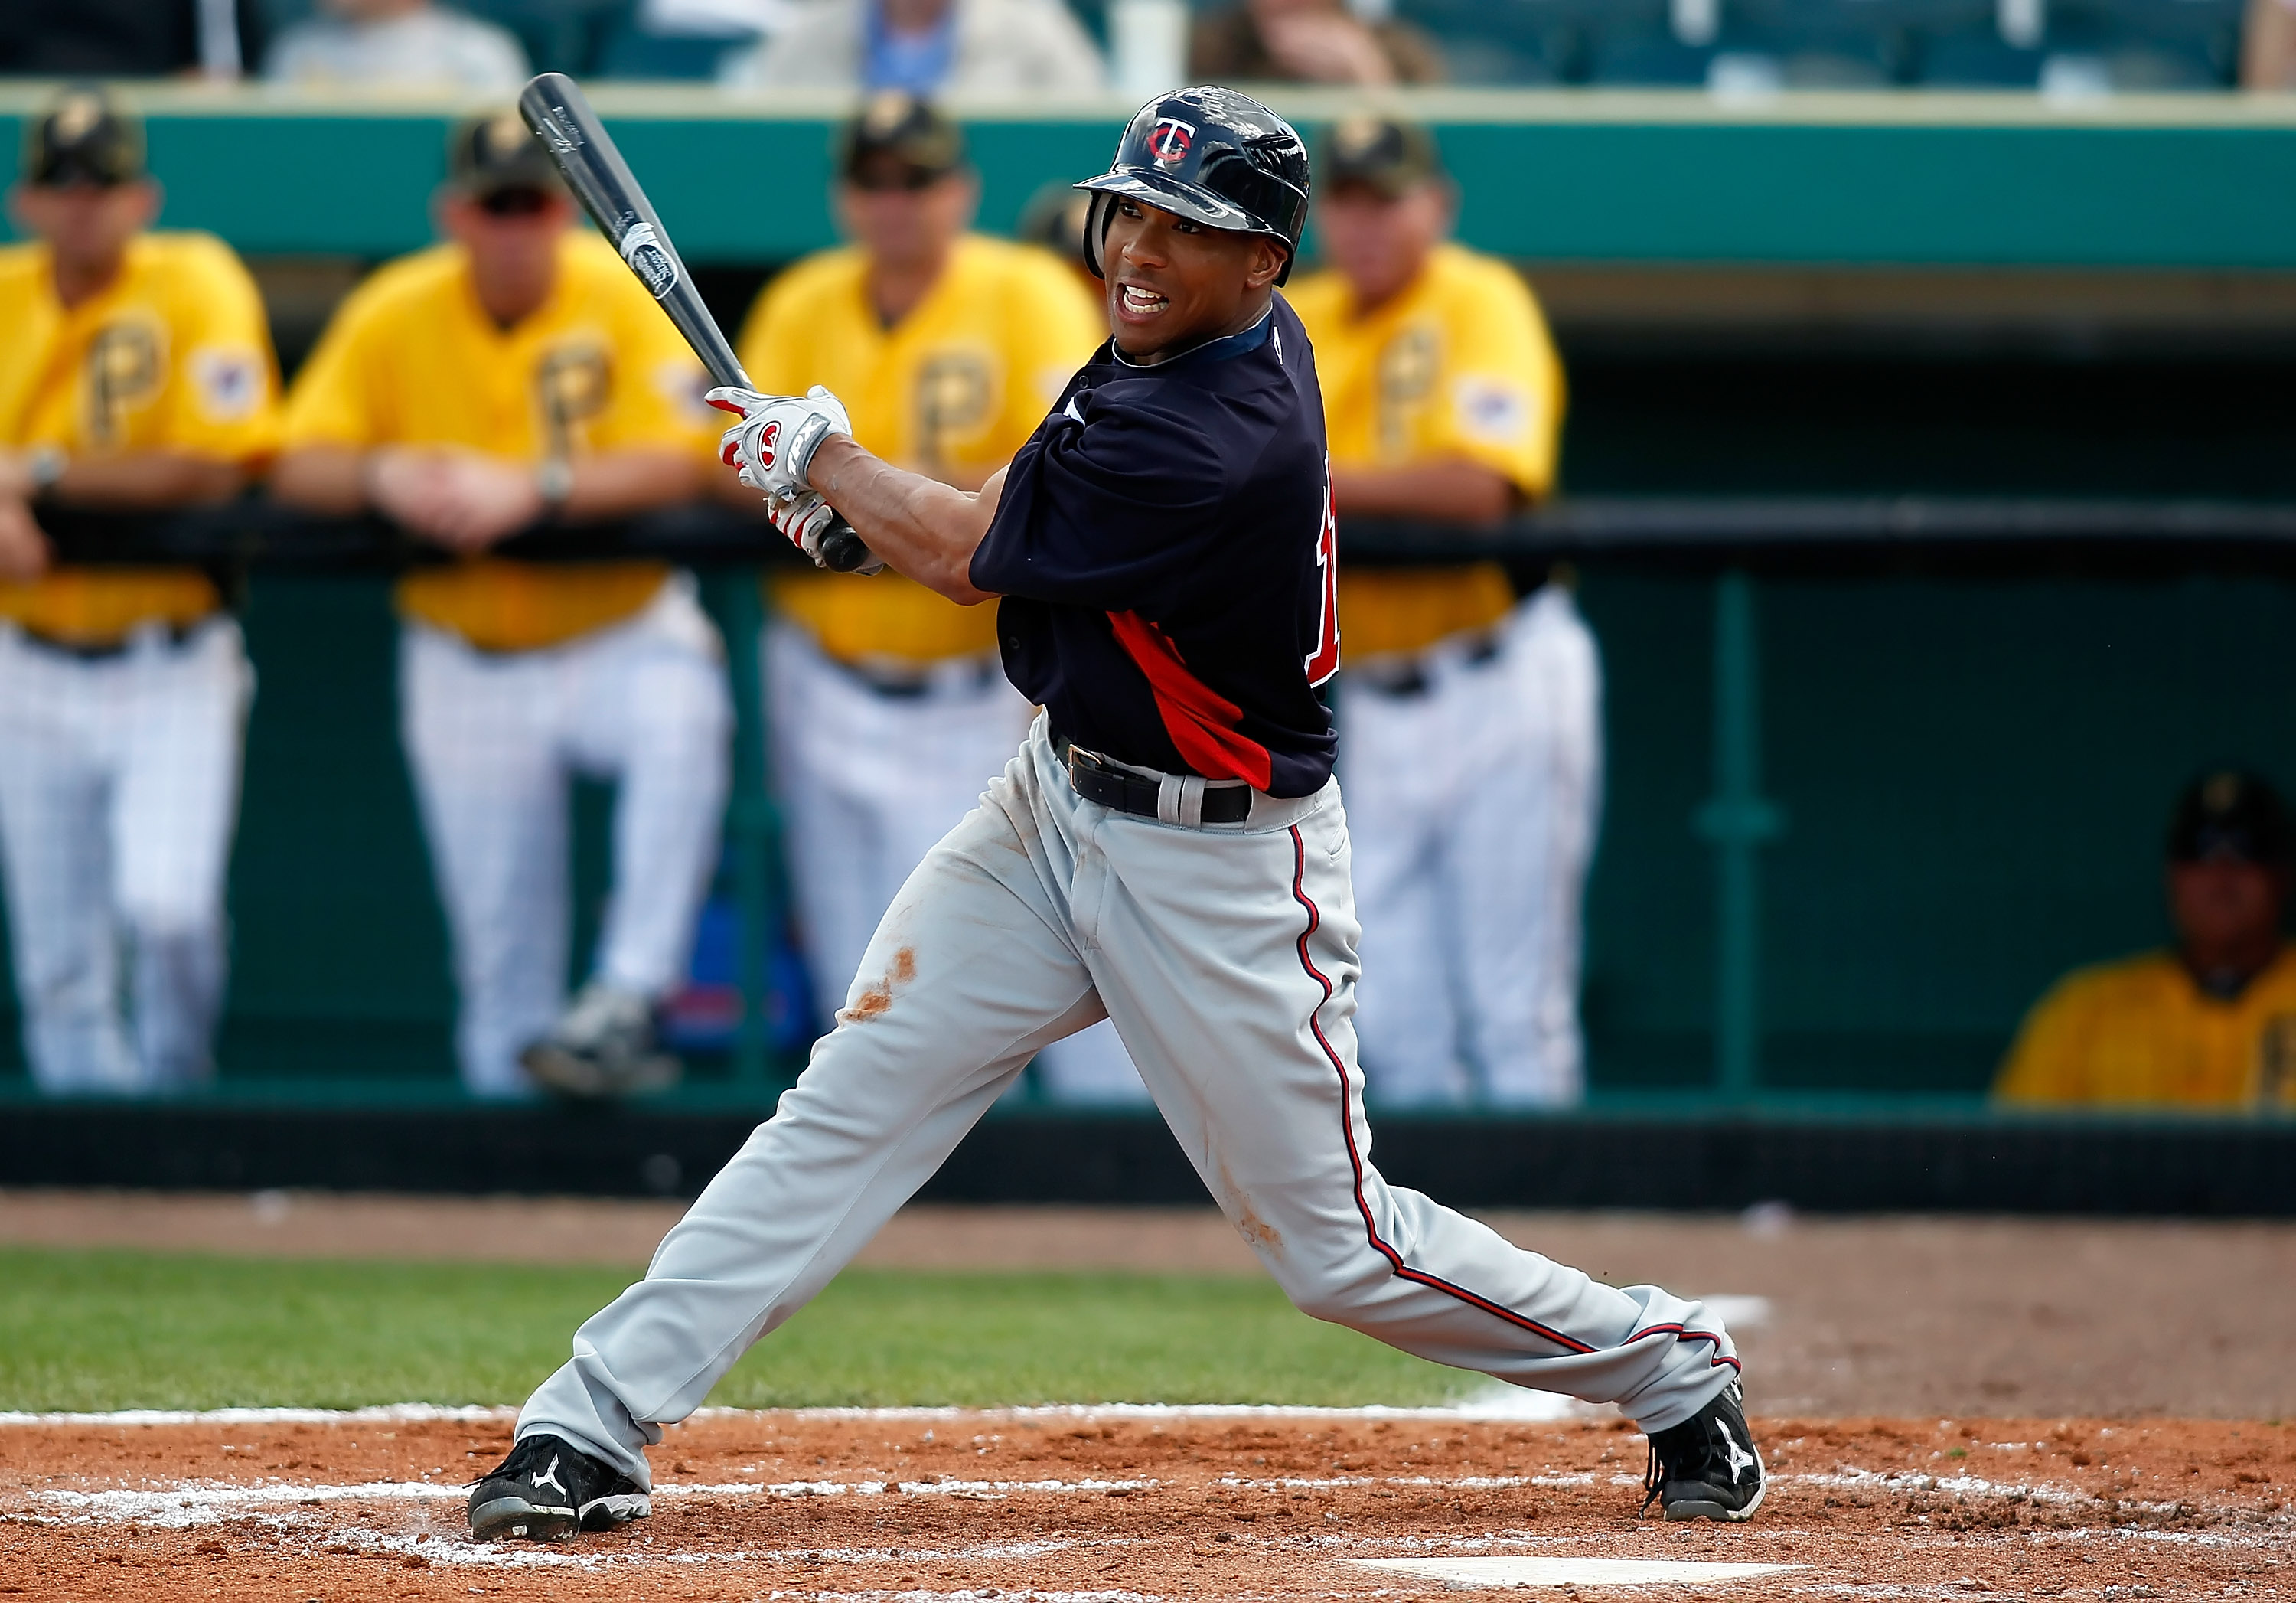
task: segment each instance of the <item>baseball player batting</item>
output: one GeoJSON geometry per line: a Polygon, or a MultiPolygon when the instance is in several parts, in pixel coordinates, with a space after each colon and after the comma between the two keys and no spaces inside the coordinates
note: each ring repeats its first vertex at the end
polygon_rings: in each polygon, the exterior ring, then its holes
{"type": "Polygon", "coordinates": [[[1003,664],[1043,712],[1003,776],[911,875],[878,928],[837,1022],[796,1085],[664,1240],[644,1278],[579,1328],[569,1360],[528,1400],[511,1454],[473,1489],[468,1515],[478,1537],[558,1538],[649,1513],[648,1445],[699,1406],[741,1355],[814,1296],[927,1179],[1039,1048],[1109,1016],[1176,1136],[1219,1205],[1299,1308],[1435,1360],[1624,1410],[1651,1437],[1647,1500],[1670,1518],[1746,1519],[1761,1502],[1765,1476],[1743,1416],[1734,1344],[1706,1309],[1652,1287],[1614,1288],[1525,1250],[1418,1193],[1390,1186],[1373,1165],[1353,1033],[1357,931],[1331,722],[1314,688],[1339,665],[1324,415],[1308,339],[1281,294],[1307,214],[1310,168],[1297,132],[1259,103],[1221,87],[1167,94],[1134,117],[1094,195],[1086,239],[1114,329],[1013,461],[974,495],[890,466],[855,444],[835,397],[712,393],[741,415],[725,451],[800,540],[836,507],[889,566],[961,603],[997,599],[1003,664]]]}

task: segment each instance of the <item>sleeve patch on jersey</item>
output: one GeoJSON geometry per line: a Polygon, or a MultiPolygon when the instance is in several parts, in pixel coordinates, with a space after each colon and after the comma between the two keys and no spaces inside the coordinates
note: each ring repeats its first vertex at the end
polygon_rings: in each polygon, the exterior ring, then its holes
{"type": "Polygon", "coordinates": [[[242,423],[253,416],[263,402],[267,386],[265,362],[260,353],[250,348],[210,346],[193,351],[190,360],[190,371],[201,414],[207,422],[218,424],[242,423]]]}
{"type": "Polygon", "coordinates": [[[1477,443],[1502,447],[1520,445],[1528,435],[1530,418],[1530,400],[1525,387],[1512,381],[1483,375],[1465,375],[1455,380],[1453,398],[1462,433],[1477,443]]]}

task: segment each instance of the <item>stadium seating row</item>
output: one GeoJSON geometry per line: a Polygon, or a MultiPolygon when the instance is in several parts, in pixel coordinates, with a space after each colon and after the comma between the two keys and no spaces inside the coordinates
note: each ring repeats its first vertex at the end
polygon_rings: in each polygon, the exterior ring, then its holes
{"type": "MultiPolygon", "coordinates": [[[[2228,88],[2236,74],[2243,0],[1395,0],[1395,16],[1434,36],[1455,82],[1488,84],[1714,86],[1718,89],[1930,87],[2124,91],[2228,88]]],[[[618,78],[707,79],[742,36],[670,32],[651,26],[647,0],[463,0],[463,8],[505,26],[521,38],[537,67],[618,78]]],[[[259,0],[273,33],[311,11],[312,0],[259,0]]],[[[1108,0],[1069,0],[1096,37],[1105,37],[1108,0]]]]}

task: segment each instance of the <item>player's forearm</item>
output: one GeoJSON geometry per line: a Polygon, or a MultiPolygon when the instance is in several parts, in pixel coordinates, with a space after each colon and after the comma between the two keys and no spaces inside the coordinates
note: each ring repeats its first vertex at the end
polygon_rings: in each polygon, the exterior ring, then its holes
{"type": "Polygon", "coordinates": [[[690,499],[697,490],[697,467],[688,453],[670,449],[631,448],[604,453],[573,464],[570,489],[559,509],[561,515],[572,521],[605,521],[690,499]]]}
{"type": "Polygon", "coordinates": [[[1468,523],[1493,523],[1506,516],[1517,504],[1516,488],[1503,474],[1480,464],[1456,458],[1396,467],[1333,467],[1331,477],[1335,510],[1341,515],[1408,518],[1468,523]]]}
{"type": "Polygon", "coordinates": [[[288,451],[276,463],[270,479],[271,496],[280,502],[323,515],[352,516],[366,509],[370,501],[365,474],[368,452],[356,448],[338,446],[312,446],[288,451]]]}
{"type": "Polygon", "coordinates": [[[240,464],[173,450],[155,449],[70,460],[50,492],[60,501],[89,506],[125,509],[153,509],[223,501],[236,494],[247,479],[240,464]]]}
{"type": "Polygon", "coordinates": [[[970,562],[994,518],[1004,478],[1001,469],[977,492],[962,491],[931,478],[898,469],[868,453],[848,437],[839,436],[824,443],[809,464],[809,480],[849,521],[873,551],[896,571],[960,604],[970,605],[992,598],[970,580],[970,562]]]}

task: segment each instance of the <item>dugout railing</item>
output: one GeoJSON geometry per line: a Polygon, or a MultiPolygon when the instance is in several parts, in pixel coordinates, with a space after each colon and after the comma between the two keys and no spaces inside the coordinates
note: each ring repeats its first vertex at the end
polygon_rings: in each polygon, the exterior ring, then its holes
{"type": "MultiPolygon", "coordinates": [[[[1711,875],[1707,1072],[1641,1096],[1724,1104],[1809,1104],[1878,1094],[1881,1088],[1782,1085],[1764,1073],[1763,854],[1785,826],[1782,807],[1765,790],[1761,596],[1770,580],[2106,579],[2116,585],[2161,585],[2200,571],[2274,586],[2296,570],[2296,505],[2191,501],[2133,502],[1955,497],[1587,497],[1568,498],[1493,529],[1356,521],[1341,527],[1342,562],[1387,565],[1497,557],[1534,582],[1561,564],[1565,574],[1655,573],[1703,588],[1709,598],[1704,740],[1710,784],[1684,824],[1704,845],[1711,875]]],[[[767,527],[719,507],[694,504],[617,525],[535,528],[497,548],[533,561],[646,554],[717,572],[719,622],[728,631],[739,729],[727,838],[738,871],[740,1015],[724,1090],[740,1099],[778,1086],[790,1065],[771,1054],[764,1036],[767,933],[780,918],[779,833],[766,784],[755,641],[763,616],[749,569],[796,559],[767,527]]],[[[189,562],[238,577],[252,572],[385,574],[441,556],[380,519],[316,520],[251,497],[225,506],[153,518],[49,508],[43,513],[64,561],[99,563],[189,562]]],[[[340,1096],[340,1077],[316,1073],[270,1080],[270,1092],[340,1096]]],[[[1967,1087],[1932,1089],[1941,1106],[1968,1106],[1967,1087]]],[[[1923,1100],[1921,1088],[1898,1085],[1895,1096],[1923,1100]]],[[[1635,1101],[1636,1092],[1611,1085],[1611,1100],[1635,1101]]]]}
{"type": "MultiPolygon", "coordinates": [[[[1342,562],[1366,565],[1499,556],[1527,576],[1562,572],[1584,583],[1656,582],[1703,597],[1699,682],[1706,785],[1672,826],[1705,859],[1709,1008],[1695,1067],[1661,1088],[1604,1081],[1597,1020],[1595,1092],[1587,1107],[1561,1115],[1382,1117],[1382,1157],[1398,1179],[1434,1180],[1480,1204],[1728,1207],[1781,1197],[1808,1208],[1917,1208],[2260,1215],[2287,1212],[2296,1120],[2003,1115],[1964,1086],[1924,1091],[1900,1084],[1816,1088],[1770,1073],[1764,947],[1792,917],[1766,902],[1766,859],[1786,828],[1820,822],[1781,804],[1766,777],[1777,758],[1765,744],[1765,600],[1798,584],[2015,586],[2036,606],[2071,582],[2144,595],[2194,580],[2281,590],[2296,572],[2296,505],[1958,498],[1581,497],[1486,530],[1360,522],[1342,526],[1342,562]]],[[[730,1154],[799,1065],[770,1049],[764,1031],[766,932],[778,917],[777,827],[765,782],[756,676],[735,671],[740,752],[726,838],[739,866],[741,1020],[724,1071],[652,1102],[613,1109],[479,1106],[460,1097],[441,1058],[431,1073],[380,1078],[337,1073],[323,1053],[295,1074],[226,1078],[209,1093],[155,1105],[43,1104],[22,1081],[0,1081],[0,1183],[691,1192],[730,1154]]],[[[1031,1106],[1022,1099],[984,1123],[926,1195],[953,1200],[1169,1202],[1201,1200],[1185,1163],[1155,1120],[1031,1106]]],[[[158,518],[47,512],[62,556],[84,563],[194,561],[241,576],[383,576],[434,555],[379,520],[313,521],[251,497],[220,507],[158,518]]],[[[794,560],[767,529],[725,510],[696,506],[608,528],[535,530],[503,548],[536,560],[644,552],[708,572],[734,664],[754,664],[760,564],[794,560]]]]}

